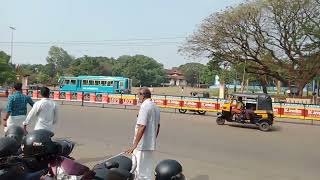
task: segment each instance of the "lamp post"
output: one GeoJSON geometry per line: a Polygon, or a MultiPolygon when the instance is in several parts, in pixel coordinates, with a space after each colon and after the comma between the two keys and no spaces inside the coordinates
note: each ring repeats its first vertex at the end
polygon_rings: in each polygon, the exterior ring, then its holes
{"type": "Polygon", "coordinates": [[[10,61],[12,65],[13,63],[13,34],[15,29],[16,31],[16,28],[11,26],[8,28],[10,28],[12,32],[11,37],[11,50],[10,61]]]}

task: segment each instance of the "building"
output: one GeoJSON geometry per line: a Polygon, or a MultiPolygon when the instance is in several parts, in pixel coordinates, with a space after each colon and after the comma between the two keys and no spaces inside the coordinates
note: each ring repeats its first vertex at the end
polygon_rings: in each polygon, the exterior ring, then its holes
{"type": "Polygon", "coordinates": [[[179,68],[173,68],[170,70],[166,70],[166,73],[169,80],[169,85],[172,86],[187,86],[187,82],[186,79],[183,74],[180,70],[177,69],[179,68]]]}

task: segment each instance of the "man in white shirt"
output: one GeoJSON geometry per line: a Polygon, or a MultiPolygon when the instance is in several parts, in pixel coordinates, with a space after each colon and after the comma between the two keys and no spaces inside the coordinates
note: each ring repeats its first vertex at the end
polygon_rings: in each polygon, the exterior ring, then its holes
{"type": "Polygon", "coordinates": [[[43,98],[39,101],[35,103],[33,107],[29,113],[26,119],[23,123],[25,131],[27,131],[27,126],[30,122],[33,119],[37,119],[37,121],[34,130],[43,129],[50,130],[48,131],[54,132],[54,126],[57,122],[58,114],[58,109],[57,105],[54,101],[49,99],[50,94],[50,90],[46,87],[42,87],[40,90],[40,93],[43,98]]]}
{"type": "Polygon", "coordinates": [[[142,102],[138,116],[135,128],[135,134],[134,139],[133,146],[126,151],[127,153],[132,154],[132,153],[136,156],[137,160],[136,179],[139,180],[150,180],[154,179],[153,174],[154,170],[153,157],[154,152],[156,148],[156,139],[159,133],[160,127],[160,110],[156,105],[151,99],[151,91],[147,88],[142,88],[139,92],[139,100],[142,102]]]}

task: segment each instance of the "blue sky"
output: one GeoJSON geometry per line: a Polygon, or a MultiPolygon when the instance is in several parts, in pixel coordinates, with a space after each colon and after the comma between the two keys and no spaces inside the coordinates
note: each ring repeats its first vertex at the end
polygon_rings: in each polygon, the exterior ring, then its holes
{"type": "MultiPolygon", "coordinates": [[[[243,2],[240,0],[115,0],[111,1],[105,0],[56,0],[52,1],[40,0],[6,0],[1,2],[0,11],[0,49],[10,54],[10,43],[2,43],[11,41],[11,31],[8,26],[15,26],[17,31],[14,31],[14,42],[13,59],[14,63],[46,63],[45,59],[48,53],[49,47],[57,42],[61,42],[78,41],[73,44],[60,44],[59,46],[67,50],[69,54],[78,57],[85,55],[96,56],[118,57],[122,55],[129,55],[142,54],[152,57],[162,64],[167,68],[180,65],[185,63],[200,60],[194,59],[188,59],[181,55],[177,51],[179,46],[184,40],[184,38],[193,33],[204,18],[215,12],[222,10],[228,6],[237,4],[243,2]],[[90,41],[89,44],[79,44],[79,41],[90,41]],[[32,42],[24,44],[17,42],[32,42]],[[35,44],[40,42],[44,44],[35,44]]],[[[206,60],[201,60],[200,63],[206,63],[206,60]]]]}

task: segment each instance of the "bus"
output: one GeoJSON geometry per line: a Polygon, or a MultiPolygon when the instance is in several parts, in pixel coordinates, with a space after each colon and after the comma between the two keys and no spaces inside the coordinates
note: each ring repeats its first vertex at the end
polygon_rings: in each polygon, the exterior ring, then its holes
{"type": "Polygon", "coordinates": [[[100,93],[121,94],[127,94],[131,93],[132,81],[131,79],[125,77],[105,76],[79,76],[75,77],[69,76],[64,76],[59,79],[60,89],[60,91],[76,92],[80,91],[81,92],[93,93],[92,92],[100,93]]]}

